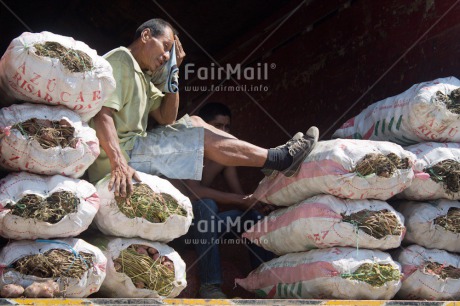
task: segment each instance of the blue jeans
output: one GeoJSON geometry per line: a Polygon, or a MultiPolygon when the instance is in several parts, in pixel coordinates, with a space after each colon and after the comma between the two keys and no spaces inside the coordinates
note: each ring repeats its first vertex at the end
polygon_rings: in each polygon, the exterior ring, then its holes
{"type": "MultiPolygon", "coordinates": [[[[200,199],[192,203],[194,215],[194,219],[191,228],[193,239],[193,243],[199,259],[199,275],[201,284],[222,284],[222,277],[220,261],[219,244],[218,238],[223,235],[222,239],[237,239],[246,230],[263,218],[263,215],[254,210],[250,210],[242,216],[244,212],[239,210],[234,210],[219,212],[218,207],[215,201],[210,199],[200,199]],[[233,235],[234,231],[238,236],[233,235]]],[[[266,250],[251,243],[249,243],[250,262],[253,269],[257,267],[263,262],[270,260],[274,257],[273,253],[266,250]]]]}

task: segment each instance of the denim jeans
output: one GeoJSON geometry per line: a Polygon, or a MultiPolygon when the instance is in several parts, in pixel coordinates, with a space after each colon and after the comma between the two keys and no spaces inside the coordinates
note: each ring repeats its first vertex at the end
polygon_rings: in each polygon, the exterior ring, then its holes
{"type": "MultiPolygon", "coordinates": [[[[199,275],[201,284],[222,284],[222,278],[218,238],[223,235],[222,239],[238,239],[242,233],[263,218],[263,215],[254,210],[250,210],[245,213],[239,210],[234,210],[219,212],[218,207],[215,201],[210,199],[201,199],[196,201],[192,202],[194,217],[191,229],[193,238],[194,246],[198,256],[199,275]],[[238,236],[233,235],[234,231],[238,236]]],[[[275,256],[270,252],[249,242],[248,241],[251,265],[253,269],[257,268],[261,263],[271,259],[275,256]]]]}
{"type": "Polygon", "coordinates": [[[186,179],[201,180],[202,176],[204,152],[204,130],[200,127],[193,127],[192,121],[188,115],[185,115],[173,124],[164,126],[160,126],[148,131],[146,137],[137,137],[133,149],[127,152],[130,158],[129,165],[138,171],[154,175],[162,175],[171,179],[186,179]]]}

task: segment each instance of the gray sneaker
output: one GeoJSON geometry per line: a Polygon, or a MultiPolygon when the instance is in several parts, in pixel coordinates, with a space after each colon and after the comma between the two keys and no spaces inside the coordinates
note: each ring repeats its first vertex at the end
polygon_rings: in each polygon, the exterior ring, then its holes
{"type": "MultiPolygon", "coordinates": [[[[285,147],[288,149],[289,154],[293,157],[293,161],[291,165],[286,169],[280,172],[287,177],[291,177],[297,174],[299,170],[302,163],[314,148],[318,141],[319,135],[319,129],[315,126],[311,126],[307,131],[305,135],[300,132],[297,133],[285,144],[275,147],[279,149],[285,147]]],[[[263,168],[262,171],[266,176],[270,176],[275,170],[263,168]]]]}
{"type": "Polygon", "coordinates": [[[204,284],[200,286],[199,293],[200,297],[206,299],[227,299],[227,297],[222,291],[219,284],[204,284]]]}

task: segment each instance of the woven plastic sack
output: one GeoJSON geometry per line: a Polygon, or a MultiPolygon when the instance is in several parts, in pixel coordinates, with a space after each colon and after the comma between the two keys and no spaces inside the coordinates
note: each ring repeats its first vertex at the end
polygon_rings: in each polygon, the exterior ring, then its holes
{"type": "Polygon", "coordinates": [[[102,107],[104,102],[114,90],[116,85],[110,64],[93,49],[81,41],[77,41],[70,37],[58,35],[49,32],[33,33],[26,32],[13,40],[0,61],[0,74],[1,82],[11,96],[19,100],[52,105],[63,105],[78,113],[84,121],[89,121],[102,107]],[[93,68],[84,72],[73,72],[64,66],[60,59],[37,55],[36,44],[43,44],[47,42],[55,42],[67,48],[84,52],[91,58],[93,68]]]}
{"type": "Polygon", "coordinates": [[[394,143],[363,140],[338,139],[319,142],[303,162],[297,175],[292,177],[286,177],[280,173],[275,172],[270,176],[263,179],[254,193],[254,197],[263,202],[278,205],[287,206],[319,194],[331,194],[338,197],[353,199],[373,199],[386,200],[408,187],[411,183],[414,175],[411,165],[415,159],[415,155],[405,150],[400,146],[394,143]],[[371,174],[364,176],[354,171],[355,167],[369,153],[374,153],[387,155],[394,152],[400,159],[408,159],[409,169],[398,169],[388,177],[371,174]]]}
{"type": "Polygon", "coordinates": [[[188,197],[185,196],[168,181],[158,177],[140,172],[138,172],[143,184],[147,184],[155,193],[166,193],[172,196],[186,212],[186,216],[175,214],[168,217],[164,223],[154,223],[140,217],[129,218],[120,211],[117,205],[113,191],[109,190],[108,187],[110,176],[106,177],[97,183],[96,186],[101,202],[101,206],[95,218],[95,223],[102,233],[113,236],[130,238],[134,237],[138,237],[154,241],[168,242],[187,233],[192,221],[193,215],[191,203],[188,197]]]}
{"type": "Polygon", "coordinates": [[[303,201],[290,207],[276,210],[256,224],[242,235],[254,243],[278,255],[309,250],[316,248],[328,248],[336,246],[355,247],[371,249],[390,249],[399,247],[403,238],[405,230],[404,225],[404,218],[385,202],[377,200],[350,200],[342,199],[329,195],[319,195],[303,201]],[[363,211],[382,211],[387,210],[394,218],[395,223],[390,226],[393,233],[377,238],[367,233],[356,223],[344,222],[342,217],[363,211]]]}
{"type": "Polygon", "coordinates": [[[93,255],[93,267],[86,271],[80,279],[76,278],[62,277],[53,280],[59,284],[61,295],[69,298],[86,297],[98,291],[106,275],[106,266],[107,262],[106,258],[100,249],[88,243],[81,239],[69,238],[58,240],[36,240],[38,241],[24,240],[10,243],[1,250],[0,255],[0,271],[2,275],[0,278],[0,287],[7,284],[17,284],[26,287],[30,285],[34,282],[45,282],[51,278],[43,278],[31,275],[24,275],[13,269],[7,268],[13,263],[23,257],[43,253],[53,249],[62,249],[77,254],[81,252],[89,253],[93,255]]]}
{"type": "Polygon", "coordinates": [[[403,249],[395,259],[401,264],[404,275],[401,288],[397,295],[398,299],[433,300],[458,300],[460,297],[460,279],[448,277],[444,278],[439,276],[439,270],[447,267],[460,269],[460,256],[442,250],[434,249],[426,249],[417,245],[413,245],[403,249]],[[428,263],[436,263],[436,266],[427,266],[428,263]]]}
{"type": "Polygon", "coordinates": [[[51,175],[59,174],[70,177],[75,178],[82,176],[87,168],[93,163],[100,153],[99,145],[99,141],[94,130],[84,123],[76,113],[64,107],[54,107],[42,105],[26,104],[19,104],[0,109],[0,167],[14,171],[25,171],[38,174],[51,175]],[[49,148],[43,148],[38,141],[25,135],[18,129],[12,127],[16,124],[21,123],[33,118],[43,120],[59,121],[63,119],[69,123],[75,128],[74,137],[78,140],[75,148],[70,146],[63,148],[60,146],[49,148]]]}
{"type": "Polygon", "coordinates": [[[133,239],[109,237],[101,238],[99,237],[95,240],[90,240],[95,244],[101,247],[104,251],[104,253],[107,258],[107,275],[100,289],[101,296],[114,298],[118,297],[123,298],[150,298],[167,297],[172,298],[178,296],[183,289],[187,286],[186,277],[186,266],[180,255],[167,245],[162,243],[149,241],[142,239],[133,239]],[[113,260],[119,257],[121,252],[133,244],[138,244],[143,245],[157,249],[160,255],[168,257],[174,264],[175,279],[173,283],[173,288],[169,295],[165,296],[161,296],[155,291],[143,288],[136,288],[131,278],[124,273],[116,272],[113,260]]]}
{"type": "MultiPolygon", "coordinates": [[[[399,201],[394,205],[395,209],[401,213],[404,217],[407,231],[403,242],[409,244],[417,244],[429,248],[442,249],[453,252],[460,252],[460,234],[458,231],[447,230],[443,223],[450,209],[460,210],[460,202],[449,200],[437,200],[428,202],[404,201],[399,201]]],[[[454,219],[455,223],[459,222],[454,219]]]]}
{"type": "Polygon", "coordinates": [[[414,166],[415,178],[409,187],[398,194],[398,198],[410,200],[430,200],[443,199],[460,200],[460,190],[457,191],[458,187],[455,183],[458,179],[454,179],[454,184],[453,189],[449,190],[447,187],[449,183],[445,178],[437,176],[430,168],[441,162],[449,160],[460,162],[460,143],[437,143],[431,142],[427,143],[422,143],[404,148],[418,156],[414,166]],[[438,183],[430,177],[430,174],[438,177],[438,183]]]}
{"type": "Polygon", "coordinates": [[[88,228],[96,214],[99,207],[99,198],[93,185],[83,180],[73,179],[58,175],[50,177],[37,175],[24,172],[12,173],[0,181],[0,235],[6,238],[13,239],[26,239],[71,237],[76,236],[88,228]],[[70,213],[64,216],[61,220],[54,224],[48,222],[37,220],[32,218],[28,219],[12,214],[10,209],[4,207],[8,204],[16,205],[19,200],[26,195],[33,194],[45,198],[56,192],[67,191],[72,193],[79,201],[76,212],[70,213]]]}
{"type": "Polygon", "coordinates": [[[390,141],[405,146],[412,145],[421,142],[433,141],[440,142],[460,142],[460,118],[458,114],[450,111],[446,104],[435,99],[438,91],[444,94],[449,94],[455,89],[460,88],[460,81],[454,77],[447,77],[414,85],[404,92],[398,95],[384,99],[369,106],[358,115],[352,118],[345,123],[333,134],[332,138],[349,138],[390,141]]]}
{"type": "Polygon", "coordinates": [[[401,271],[399,264],[392,260],[390,255],[381,251],[349,248],[330,248],[305,252],[287,254],[267,262],[252,272],[244,279],[236,279],[236,283],[249,291],[253,292],[262,297],[270,299],[283,298],[344,299],[388,300],[394,296],[401,286],[401,280],[389,280],[381,286],[375,287],[367,282],[344,278],[353,273],[363,264],[388,264],[395,269],[401,271]]]}

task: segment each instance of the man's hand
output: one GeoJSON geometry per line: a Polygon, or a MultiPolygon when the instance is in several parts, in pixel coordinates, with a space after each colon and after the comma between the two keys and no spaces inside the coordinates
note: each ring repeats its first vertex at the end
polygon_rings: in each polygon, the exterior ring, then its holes
{"type": "Polygon", "coordinates": [[[259,202],[257,202],[253,209],[254,209],[260,212],[261,214],[266,215],[270,214],[272,212],[278,208],[276,205],[259,202]]]}
{"type": "Polygon", "coordinates": [[[174,35],[176,52],[176,58],[177,66],[179,67],[181,64],[186,55],[186,53],[185,53],[181,43],[177,35],[174,35]]]}
{"type": "Polygon", "coordinates": [[[131,167],[125,163],[119,165],[112,168],[111,174],[111,178],[108,187],[110,191],[113,188],[115,196],[120,196],[124,198],[131,195],[133,191],[133,187],[132,178],[139,182],[142,181],[141,180],[136,170],[131,167]]]}
{"type": "Polygon", "coordinates": [[[252,195],[248,195],[243,198],[243,205],[245,209],[252,209],[256,210],[261,213],[261,214],[266,215],[270,213],[277,208],[277,206],[260,202],[258,202],[254,197],[253,199],[252,195]]]}

